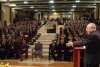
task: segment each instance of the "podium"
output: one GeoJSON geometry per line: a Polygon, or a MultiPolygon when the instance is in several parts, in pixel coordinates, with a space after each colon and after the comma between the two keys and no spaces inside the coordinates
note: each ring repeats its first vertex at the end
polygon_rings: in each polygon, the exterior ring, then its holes
{"type": "Polygon", "coordinates": [[[83,64],[79,62],[81,62],[81,59],[83,59],[83,56],[81,56],[81,52],[84,52],[85,48],[81,47],[74,47],[73,56],[73,63],[74,61],[73,67],[82,67],[81,64],[83,64]]]}

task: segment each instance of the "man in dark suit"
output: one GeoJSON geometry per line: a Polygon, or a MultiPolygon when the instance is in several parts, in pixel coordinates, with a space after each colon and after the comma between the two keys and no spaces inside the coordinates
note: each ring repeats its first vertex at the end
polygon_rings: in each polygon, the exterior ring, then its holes
{"type": "Polygon", "coordinates": [[[87,36],[82,42],[77,41],[79,42],[74,41],[76,42],[70,42],[65,44],[69,47],[70,46],[76,47],[77,46],[85,46],[86,48],[85,47],[84,58],[84,63],[85,67],[99,67],[99,63],[100,59],[99,61],[100,55],[100,33],[96,31],[96,25],[93,23],[89,23],[86,28],[87,36]]]}
{"type": "Polygon", "coordinates": [[[57,51],[57,45],[53,39],[52,42],[49,46],[49,50],[52,57],[56,62],[56,58],[55,54],[57,51]]]}
{"type": "Polygon", "coordinates": [[[62,57],[64,54],[64,61],[67,61],[68,57],[67,59],[67,48],[66,44],[65,44],[63,39],[61,39],[59,44],[58,45],[58,49],[59,53],[57,54],[59,54],[58,59],[59,57],[59,61],[62,61],[62,57]]]}

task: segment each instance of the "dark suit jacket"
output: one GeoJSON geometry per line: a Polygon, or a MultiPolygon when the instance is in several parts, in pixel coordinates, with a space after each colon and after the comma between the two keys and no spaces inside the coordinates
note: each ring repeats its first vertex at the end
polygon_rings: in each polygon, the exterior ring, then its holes
{"type": "Polygon", "coordinates": [[[50,44],[49,46],[49,50],[57,50],[57,44],[55,42],[55,45],[50,44]],[[54,45],[54,49],[53,47],[54,45]]]}
{"type": "Polygon", "coordinates": [[[58,49],[60,53],[62,49],[63,50],[64,50],[65,53],[67,51],[67,47],[65,43],[61,44],[60,42],[58,45],[58,49]]]}
{"type": "Polygon", "coordinates": [[[89,64],[99,64],[100,52],[100,33],[96,31],[94,31],[86,37],[82,42],[73,42],[73,47],[78,46],[86,46],[84,54],[84,63],[89,64]]]}

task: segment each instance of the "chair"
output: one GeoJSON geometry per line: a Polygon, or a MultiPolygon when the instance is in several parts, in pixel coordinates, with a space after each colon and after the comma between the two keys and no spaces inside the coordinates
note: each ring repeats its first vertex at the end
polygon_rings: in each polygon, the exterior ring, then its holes
{"type": "MultiPolygon", "coordinates": [[[[19,49],[16,49],[15,52],[15,57],[14,55],[15,59],[19,59],[20,57],[18,51],[19,53],[19,49]]],[[[23,54],[25,57],[26,60],[28,57],[28,49],[26,49],[24,54],[23,54]]]]}
{"type": "Polygon", "coordinates": [[[42,48],[43,44],[39,42],[35,44],[35,48],[33,49],[32,50],[32,61],[33,59],[33,55],[36,57],[37,56],[41,57],[41,61],[43,57],[42,54],[42,48]]]}

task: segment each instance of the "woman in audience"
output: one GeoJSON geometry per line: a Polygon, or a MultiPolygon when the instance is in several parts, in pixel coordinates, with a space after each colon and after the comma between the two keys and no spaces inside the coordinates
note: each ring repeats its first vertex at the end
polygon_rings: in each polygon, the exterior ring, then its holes
{"type": "Polygon", "coordinates": [[[20,46],[19,51],[20,61],[23,61],[23,55],[27,49],[29,47],[26,45],[26,41],[24,40],[23,40],[21,45],[20,46]]]}

